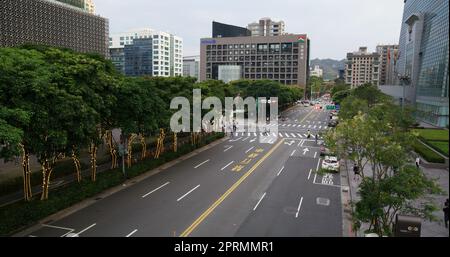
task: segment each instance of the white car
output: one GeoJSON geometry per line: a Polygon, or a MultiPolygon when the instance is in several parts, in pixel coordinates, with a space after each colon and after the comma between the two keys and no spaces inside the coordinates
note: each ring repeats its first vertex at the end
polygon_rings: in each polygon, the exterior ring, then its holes
{"type": "Polygon", "coordinates": [[[322,169],[327,170],[338,172],[339,170],[339,162],[337,158],[338,157],[332,156],[326,156],[323,162],[322,163],[322,169]]]}

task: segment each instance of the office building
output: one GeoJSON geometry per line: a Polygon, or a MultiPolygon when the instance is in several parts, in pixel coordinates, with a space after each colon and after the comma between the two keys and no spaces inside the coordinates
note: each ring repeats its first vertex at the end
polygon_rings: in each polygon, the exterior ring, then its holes
{"type": "Polygon", "coordinates": [[[124,50],[124,54],[125,66],[124,64],[125,75],[130,76],[153,76],[153,42],[152,38],[143,38],[141,39],[133,39],[133,44],[125,45],[124,50]]]}
{"type": "Polygon", "coordinates": [[[380,55],[377,53],[370,53],[367,51],[367,47],[360,47],[359,51],[347,54],[347,59],[345,71],[345,75],[346,83],[352,86],[352,88],[363,85],[367,83],[370,83],[376,86],[380,85],[379,84],[379,63],[380,55]]]}
{"type": "MultiPolygon", "coordinates": [[[[276,81],[288,85],[297,85],[303,87],[306,85],[309,72],[309,40],[305,34],[300,35],[287,35],[267,37],[239,37],[217,38],[205,38],[201,39],[200,71],[200,80],[219,79],[220,66],[239,66],[241,74],[239,78],[255,80],[266,79],[276,81]]],[[[236,67],[232,69],[236,72],[236,67]]]]}
{"type": "Polygon", "coordinates": [[[317,77],[322,78],[323,76],[323,69],[321,69],[319,65],[315,65],[314,67],[315,68],[311,70],[310,73],[310,77],[314,76],[317,77]]]}
{"type": "Polygon", "coordinates": [[[396,75],[395,67],[396,59],[398,55],[398,45],[378,45],[376,48],[376,52],[380,55],[379,76],[379,85],[391,85],[395,82],[397,74],[396,75]]]}
{"type": "Polygon", "coordinates": [[[85,0],[85,7],[84,5],[85,10],[92,14],[96,13],[95,12],[95,6],[93,2],[93,0],[85,0]]]}
{"type": "Polygon", "coordinates": [[[48,0],[51,1],[56,1],[64,3],[84,10],[92,14],[96,13],[95,12],[95,6],[93,2],[93,0],[48,0]]]}
{"type": "Polygon", "coordinates": [[[226,24],[213,21],[212,26],[212,36],[213,38],[224,37],[236,37],[247,36],[251,36],[251,31],[245,28],[226,24]]]}
{"type": "Polygon", "coordinates": [[[90,14],[84,10],[84,1],[76,1],[24,0],[0,0],[0,26],[1,30],[0,43],[0,47],[8,47],[19,46],[25,44],[39,44],[57,47],[68,48],[78,52],[87,53],[96,53],[104,56],[108,56],[108,37],[109,29],[108,20],[99,16],[90,14]]]}
{"type": "Polygon", "coordinates": [[[267,18],[262,18],[257,22],[250,23],[247,28],[251,31],[251,35],[254,36],[279,36],[285,34],[285,25],[284,21],[274,21],[269,18],[265,17],[267,18]]]}
{"type": "MultiPolygon", "coordinates": [[[[135,39],[147,39],[151,38],[153,46],[152,47],[152,76],[160,76],[164,77],[175,76],[182,76],[183,72],[183,42],[181,38],[172,34],[151,29],[146,28],[144,29],[138,29],[112,35],[109,39],[109,45],[111,54],[120,52],[116,49],[125,48],[126,45],[132,45],[135,39]]],[[[117,58],[116,67],[126,66],[125,63],[121,64],[120,62],[120,58],[117,58]]]]}
{"type": "Polygon", "coordinates": [[[109,51],[110,59],[114,65],[117,71],[118,71],[123,74],[125,74],[125,57],[124,48],[110,48],[109,51]]]}
{"type": "Polygon", "coordinates": [[[200,76],[200,56],[198,55],[196,56],[187,56],[183,58],[183,76],[186,77],[193,77],[199,80],[200,76]]]}
{"type": "Polygon", "coordinates": [[[416,108],[417,118],[421,121],[440,127],[446,127],[449,123],[449,1],[445,0],[409,0],[405,1],[399,45],[399,56],[397,64],[397,69],[401,79],[397,84],[415,92],[412,99],[405,99],[405,103],[413,103],[416,108]]]}

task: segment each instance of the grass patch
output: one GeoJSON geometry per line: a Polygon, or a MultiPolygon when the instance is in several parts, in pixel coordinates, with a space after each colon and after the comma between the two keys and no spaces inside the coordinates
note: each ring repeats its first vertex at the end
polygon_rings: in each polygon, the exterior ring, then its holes
{"type": "MultiPolygon", "coordinates": [[[[97,182],[92,182],[86,178],[80,183],[75,182],[49,192],[49,199],[46,201],[39,201],[39,195],[35,196],[31,202],[26,202],[22,201],[6,206],[0,208],[0,236],[7,236],[15,233],[26,227],[36,223],[39,220],[71,206],[85,199],[96,195],[107,189],[121,184],[125,180],[120,168],[97,174],[97,182]]],[[[147,159],[135,164],[126,171],[129,178],[135,177],[194,150],[218,139],[224,137],[223,133],[217,133],[201,140],[203,141],[195,146],[188,144],[179,147],[177,153],[171,152],[167,152],[162,155],[160,159],[147,159]]]]}
{"type": "Polygon", "coordinates": [[[427,143],[433,148],[439,152],[443,154],[448,157],[449,155],[449,142],[435,141],[428,141],[427,143]]]}
{"type": "Polygon", "coordinates": [[[445,159],[427,147],[417,140],[416,140],[413,145],[414,151],[418,153],[420,155],[427,161],[433,163],[445,163],[445,159]]]}
{"type": "Polygon", "coordinates": [[[420,138],[421,138],[425,141],[449,141],[449,134],[448,130],[434,129],[414,129],[413,131],[418,133],[420,138]]]}

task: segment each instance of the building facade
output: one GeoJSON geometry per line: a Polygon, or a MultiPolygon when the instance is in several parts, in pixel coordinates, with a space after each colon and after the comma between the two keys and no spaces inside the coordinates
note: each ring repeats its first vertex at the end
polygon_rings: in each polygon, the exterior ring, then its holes
{"type": "Polygon", "coordinates": [[[266,18],[262,18],[257,22],[250,23],[247,28],[251,31],[251,35],[254,36],[279,36],[285,34],[285,25],[284,21],[274,21],[270,18],[264,17],[266,18]]]}
{"type": "MultiPolygon", "coordinates": [[[[123,33],[114,34],[109,39],[109,47],[111,52],[117,52],[117,48],[123,48],[127,45],[132,45],[135,39],[146,39],[151,38],[153,46],[152,47],[153,51],[152,56],[152,76],[160,76],[164,77],[175,76],[182,76],[183,72],[183,41],[180,37],[164,32],[146,28],[147,29],[141,29],[133,30],[123,33]]],[[[121,65],[125,65],[125,63],[121,64],[117,62],[116,67],[120,67],[121,65]]]]}
{"type": "Polygon", "coordinates": [[[367,51],[367,47],[360,47],[359,51],[347,54],[347,59],[345,71],[345,79],[347,84],[349,84],[353,88],[369,83],[370,83],[378,87],[379,83],[379,64],[380,55],[377,53],[370,53],[367,51]]]}
{"type": "Polygon", "coordinates": [[[193,77],[199,80],[200,76],[200,56],[198,55],[196,56],[187,56],[183,58],[183,76],[186,77],[193,77]]]}
{"type": "Polygon", "coordinates": [[[417,118],[422,121],[437,126],[444,127],[449,124],[449,38],[449,1],[443,0],[429,0],[425,1],[415,0],[407,0],[405,2],[399,46],[399,56],[396,68],[401,79],[397,84],[409,87],[415,92],[413,99],[405,99],[405,102],[410,102],[414,104],[416,108],[417,118]]]}
{"type": "Polygon", "coordinates": [[[92,14],[96,13],[95,12],[95,6],[93,2],[93,0],[48,0],[51,1],[56,1],[64,3],[84,10],[92,14]]]}
{"type": "Polygon", "coordinates": [[[317,77],[322,78],[323,76],[323,69],[321,69],[319,65],[315,65],[314,67],[315,68],[311,70],[310,73],[310,77],[314,76],[317,77]]]}
{"type": "Polygon", "coordinates": [[[78,52],[85,53],[96,53],[107,57],[109,53],[108,48],[109,23],[107,19],[99,16],[90,14],[84,10],[84,1],[69,0],[63,1],[37,0],[0,0],[0,26],[1,30],[0,39],[0,47],[8,47],[19,46],[25,44],[40,44],[71,49],[78,52]]]}
{"type": "Polygon", "coordinates": [[[245,28],[226,24],[213,21],[212,26],[212,36],[213,38],[224,37],[236,37],[247,36],[251,36],[251,31],[245,28]]]}
{"type": "Polygon", "coordinates": [[[124,48],[110,48],[109,50],[110,58],[116,69],[118,71],[123,74],[125,74],[125,57],[124,48]]]}
{"type": "Polygon", "coordinates": [[[220,66],[240,66],[241,78],[255,80],[266,79],[276,81],[288,85],[297,85],[303,87],[306,85],[309,72],[309,40],[305,34],[299,35],[287,35],[268,37],[240,37],[218,38],[207,38],[201,39],[200,72],[200,80],[219,79],[219,70],[220,66]]]}
{"type": "Polygon", "coordinates": [[[153,57],[152,59],[153,51],[153,38],[144,38],[142,39],[134,39],[133,44],[125,45],[124,50],[124,57],[125,63],[124,67],[125,75],[130,76],[153,76],[153,57]]]}
{"type": "Polygon", "coordinates": [[[378,45],[376,48],[376,52],[380,55],[379,78],[379,85],[391,85],[395,83],[397,75],[395,70],[396,56],[398,56],[398,45],[378,45]]]}

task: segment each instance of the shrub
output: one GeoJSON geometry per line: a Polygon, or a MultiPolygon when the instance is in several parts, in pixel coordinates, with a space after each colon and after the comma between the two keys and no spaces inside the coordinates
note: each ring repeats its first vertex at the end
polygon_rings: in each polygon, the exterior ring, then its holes
{"type": "Polygon", "coordinates": [[[416,141],[415,142],[413,146],[414,150],[414,151],[421,155],[426,161],[433,163],[445,163],[445,159],[439,155],[437,154],[426,146],[421,143],[422,142],[416,141]]]}

